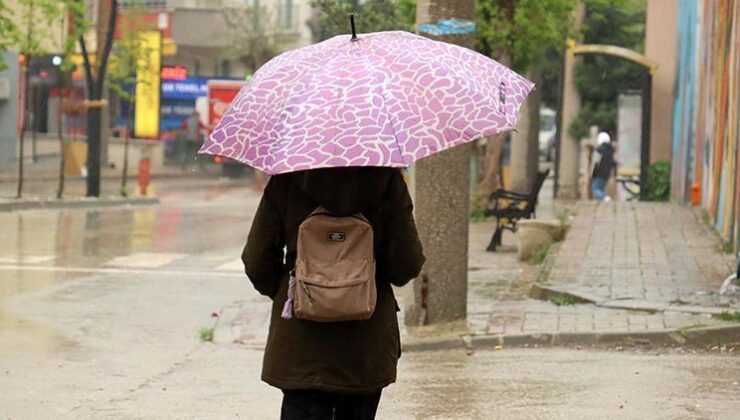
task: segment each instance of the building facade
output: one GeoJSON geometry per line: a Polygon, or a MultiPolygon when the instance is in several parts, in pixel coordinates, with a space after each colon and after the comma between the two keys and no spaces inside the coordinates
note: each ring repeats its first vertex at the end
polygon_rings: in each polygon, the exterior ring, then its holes
{"type": "Polygon", "coordinates": [[[700,205],[707,212],[709,219],[724,239],[732,243],[735,250],[740,248],[740,139],[740,0],[679,0],[677,12],[677,70],[673,105],[672,132],[672,197],[679,202],[693,202],[700,205]]]}

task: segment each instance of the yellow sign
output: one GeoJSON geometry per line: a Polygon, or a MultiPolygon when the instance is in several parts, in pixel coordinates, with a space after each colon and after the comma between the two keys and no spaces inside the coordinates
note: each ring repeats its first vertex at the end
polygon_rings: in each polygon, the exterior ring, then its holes
{"type": "Polygon", "coordinates": [[[142,48],[151,51],[149,57],[141,57],[137,62],[135,101],[135,119],[134,136],[140,138],[155,138],[159,137],[160,125],[161,64],[162,42],[162,35],[160,31],[145,31],[142,35],[142,48]]]}
{"type": "Polygon", "coordinates": [[[162,54],[164,56],[173,56],[177,54],[178,48],[177,44],[173,39],[169,38],[165,38],[163,41],[162,54]]]}

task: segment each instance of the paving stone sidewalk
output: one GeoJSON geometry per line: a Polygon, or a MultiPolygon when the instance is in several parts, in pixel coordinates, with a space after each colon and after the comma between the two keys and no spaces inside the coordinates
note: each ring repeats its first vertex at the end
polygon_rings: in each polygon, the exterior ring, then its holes
{"type": "MultiPolygon", "coordinates": [[[[723,280],[733,268],[734,257],[720,252],[719,237],[698,221],[691,209],[668,204],[640,203],[582,203],[577,205],[569,234],[543,266],[533,266],[517,260],[516,236],[508,231],[504,233],[502,246],[494,254],[484,251],[495,228],[493,220],[470,225],[467,330],[458,333],[483,340],[537,335],[597,338],[609,333],[614,337],[666,337],[681,332],[726,326],[740,335],[740,324],[720,320],[711,315],[736,308],[737,302],[718,296],[717,292],[723,280]],[[530,297],[536,280],[541,277],[543,267],[549,267],[549,283],[541,286],[591,298],[596,303],[572,304],[566,298],[559,307],[545,295],[542,301],[530,297]]],[[[213,341],[224,343],[236,342],[254,347],[262,347],[268,333],[270,302],[255,296],[225,305],[216,324],[213,341]]],[[[557,219],[558,212],[552,198],[552,180],[543,185],[538,210],[538,219],[557,219]]],[[[407,344],[428,338],[404,327],[402,311],[399,316],[403,341],[407,344]]],[[[411,296],[410,285],[395,291],[401,307],[405,306],[404,300],[411,296]]],[[[454,335],[439,340],[455,341],[454,335]]]]}
{"type": "MultiPolygon", "coordinates": [[[[711,327],[737,325],[717,319],[706,313],[689,313],[674,311],[651,313],[642,311],[604,308],[593,304],[557,305],[549,301],[536,300],[528,297],[530,289],[541,268],[517,261],[515,236],[507,232],[503,238],[503,245],[497,253],[485,253],[485,247],[495,226],[490,222],[470,225],[470,267],[468,287],[468,330],[460,333],[483,339],[500,339],[504,341],[516,336],[519,343],[539,343],[538,335],[577,335],[581,338],[597,338],[603,334],[643,337],[647,334],[659,334],[711,327]],[[521,340],[522,336],[532,336],[534,340],[521,340]]],[[[214,341],[218,343],[237,343],[251,347],[263,347],[268,332],[270,303],[252,298],[232,303],[222,308],[214,333],[214,341]]],[[[403,325],[403,313],[399,313],[399,320],[404,344],[413,346],[420,337],[403,325]]],[[[404,298],[410,294],[406,287],[396,291],[400,306],[404,307],[404,298]]],[[[452,342],[456,339],[448,336],[438,340],[452,342]]],[[[543,218],[554,212],[543,209],[543,218]]]]}
{"type": "Polygon", "coordinates": [[[601,307],[641,309],[651,311],[677,311],[713,313],[740,308],[737,297],[720,296],[718,292],[724,280],[735,268],[735,256],[721,252],[721,242],[718,236],[702,223],[691,208],[667,203],[612,202],[608,203],[580,202],[575,210],[576,214],[570,231],[560,249],[547,281],[543,286],[597,303],[601,307]]]}

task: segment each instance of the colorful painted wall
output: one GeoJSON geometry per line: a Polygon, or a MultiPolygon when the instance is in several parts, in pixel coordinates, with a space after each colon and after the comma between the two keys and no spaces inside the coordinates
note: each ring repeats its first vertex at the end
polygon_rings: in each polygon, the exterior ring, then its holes
{"type": "Polygon", "coordinates": [[[700,204],[707,212],[712,222],[724,238],[734,244],[736,251],[740,245],[740,151],[740,0],[679,0],[677,53],[678,57],[672,132],[672,196],[679,202],[691,202],[693,185],[698,188],[700,204]]]}

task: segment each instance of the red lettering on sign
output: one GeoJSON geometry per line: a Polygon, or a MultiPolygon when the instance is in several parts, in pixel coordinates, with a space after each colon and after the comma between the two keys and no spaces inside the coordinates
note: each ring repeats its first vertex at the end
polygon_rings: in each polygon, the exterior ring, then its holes
{"type": "Polygon", "coordinates": [[[163,67],[161,76],[163,80],[187,80],[187,68],[179,66],[175,66],[173,67],[163,67]]]}

